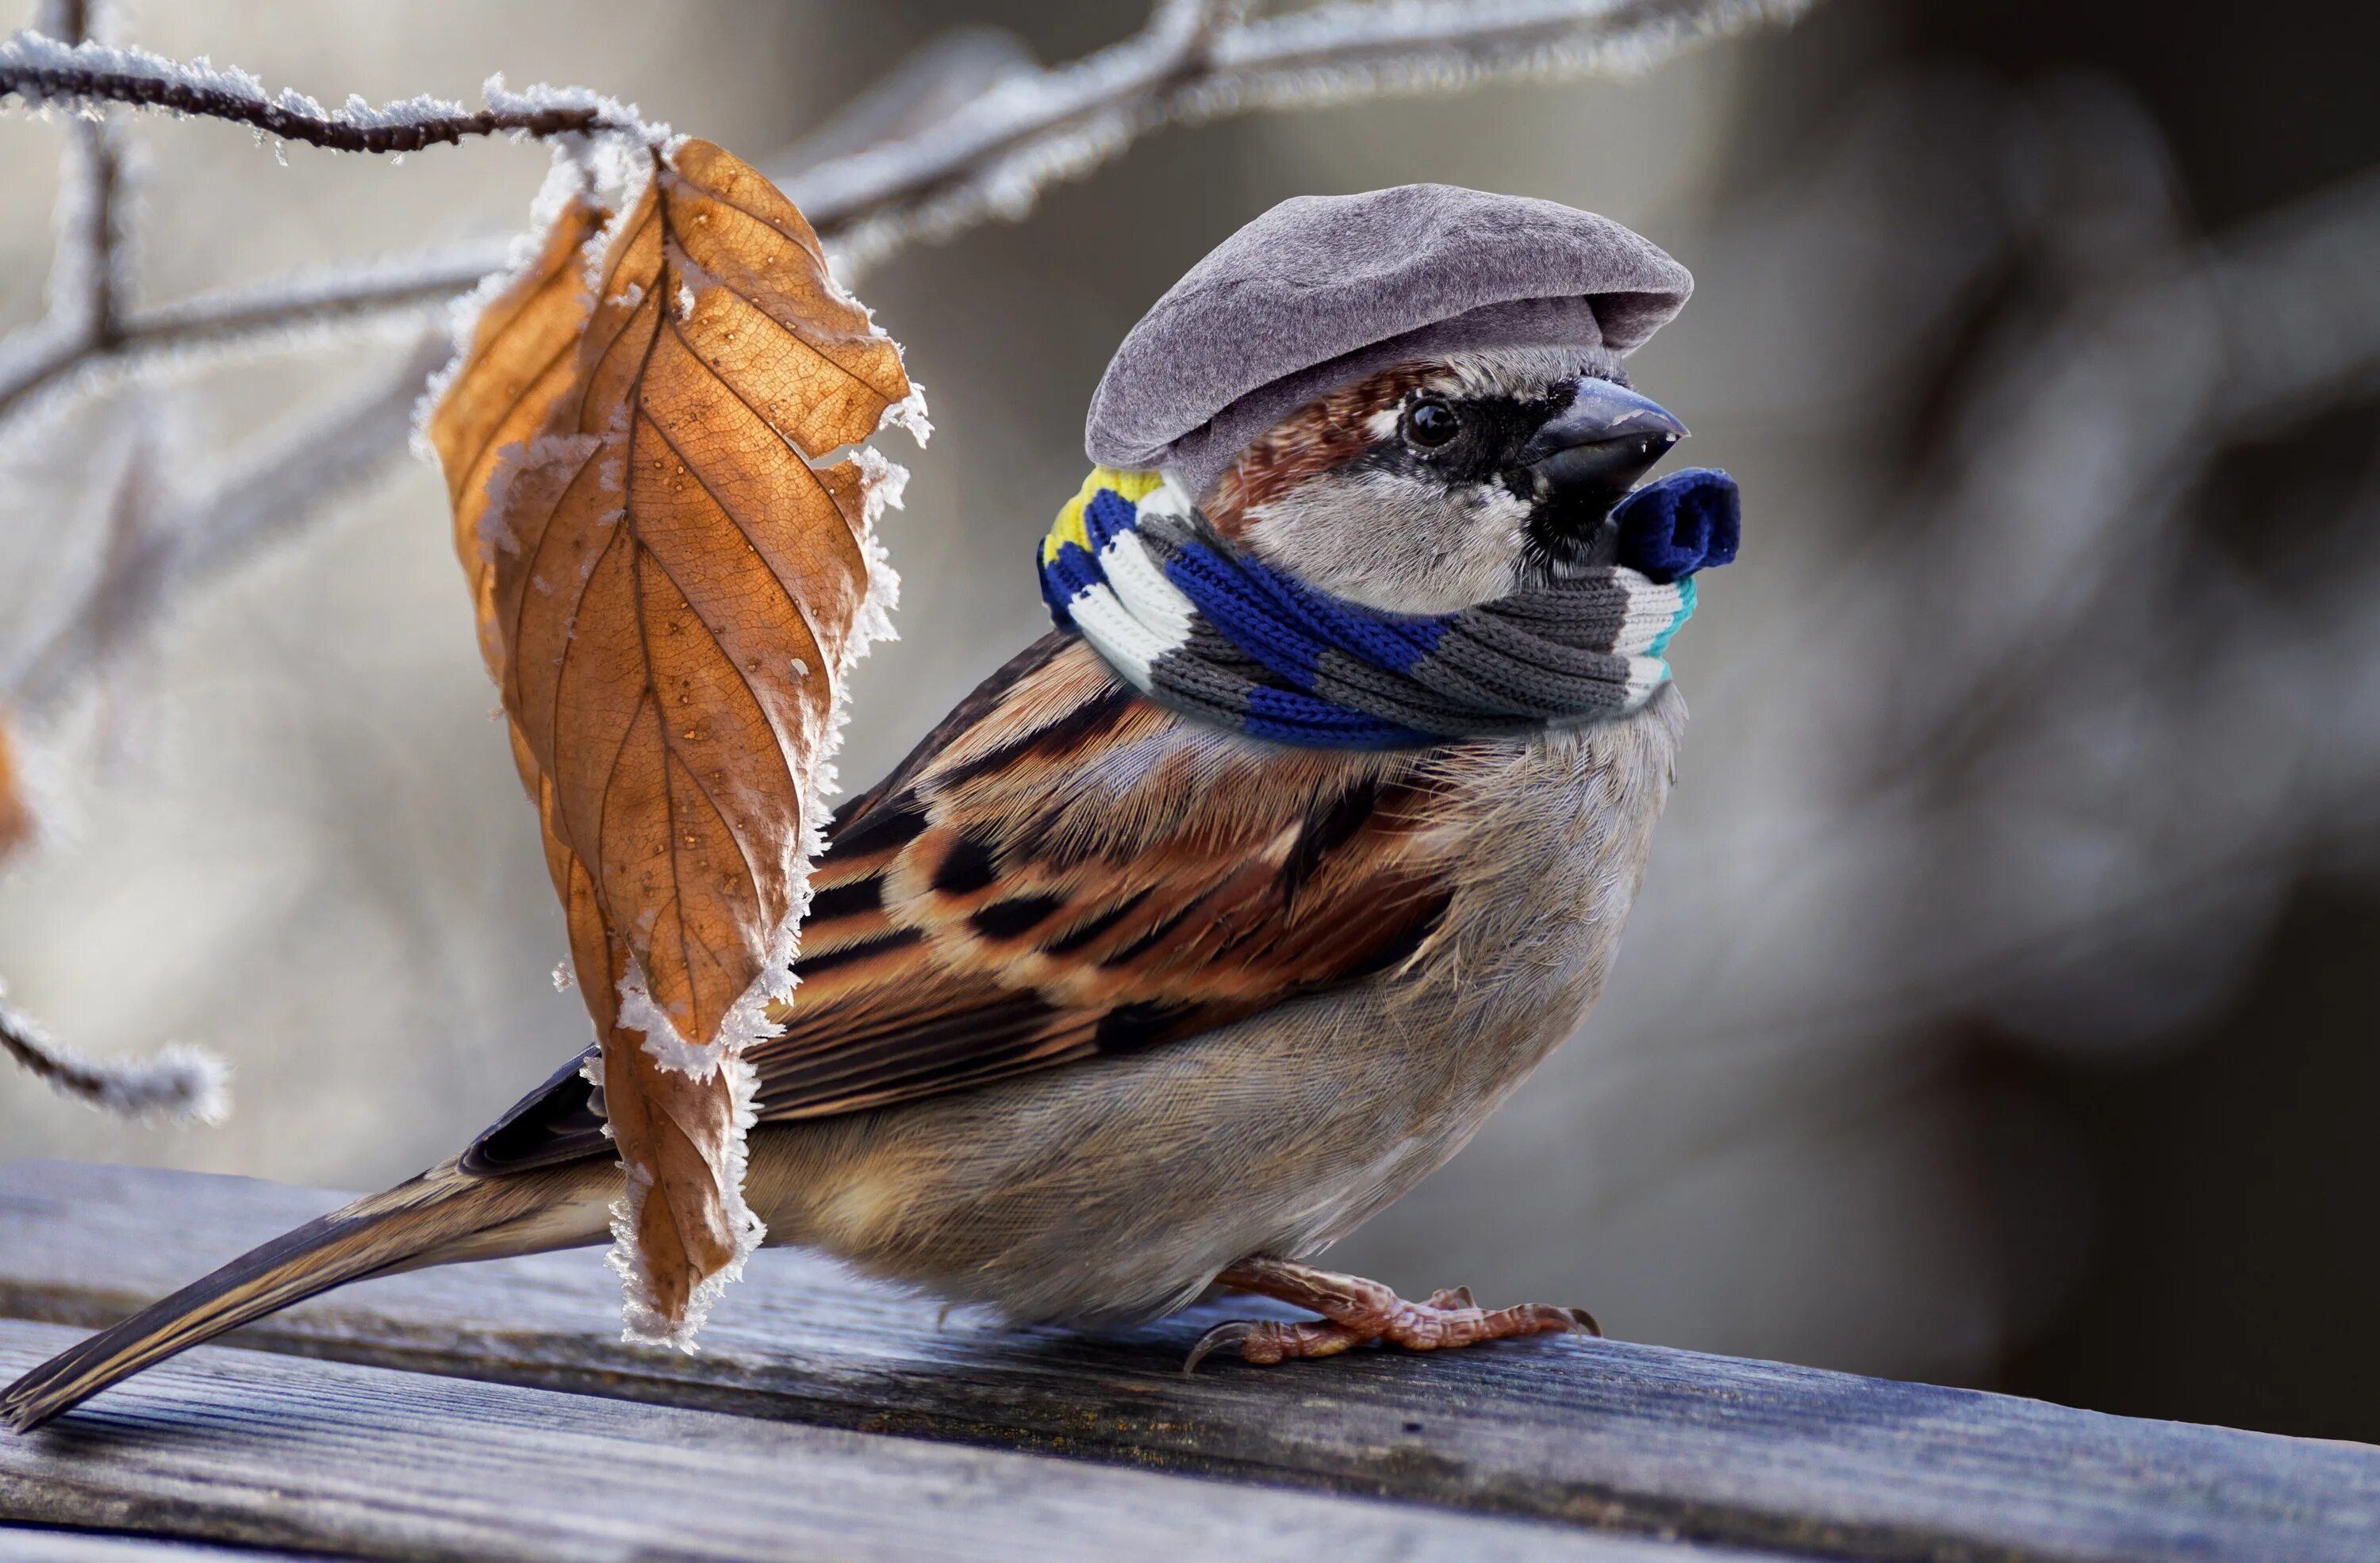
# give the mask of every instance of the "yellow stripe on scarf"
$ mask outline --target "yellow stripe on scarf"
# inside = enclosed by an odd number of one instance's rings
[[[1099,491],[1111,489],[1135,504],[1162,483],[1162,474],[1158,471],[1124,471],[1104,466],[1094,467],[1076,494],[1062,506],[1042,545],[1041,556],[1044,564],[1054,563],[1062,543],[1072,542],[1087,552],[1092,551],[1084,517],[1085,507]]]

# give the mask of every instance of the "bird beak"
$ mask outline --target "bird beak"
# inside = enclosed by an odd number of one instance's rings
[[[1548,492],[1565,503],[1587,505],[1599,519],[1689,430],[1658,404],[1612,382],[1592,379],[1582,381],[1571,405],[1541,427],[1519,453],[1519,460],[1545,478]]]

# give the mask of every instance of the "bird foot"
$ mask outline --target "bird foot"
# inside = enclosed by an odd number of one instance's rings
[[[1536,1303],[1493,1310],[1479,1308],[1468,1287],[1439,1290],[1424,1303],[1406,1300],[1378,1282],[1260,1256],[1232,1265],[1216,1278],[1220,1285],[1280,1300],[1324,1315],[1312,1322],[1232,1321],[1209,1329],[1194,1347],[1183,1368],[1186,1375],[1215,1351],[1232,1347],[1244,1361],[1258,1364],[1332,1355],[1377,1340],[1414,1351],[1453,1349],[1488,1340],[1560,1332],[1600,1337],[1600,1327],[1586,1311]]]

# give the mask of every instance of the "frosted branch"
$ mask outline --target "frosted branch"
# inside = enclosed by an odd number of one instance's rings
[[[668,134],[627,107],[585,89],[537,87],[510,92],[497,77],[487,81],[482,109],[425,96],[374,106],[355,96],[334,112],[293,89],[272,94],[248,72],[183,61],[86,37],[87,6],[67,2],[49,6],[42,20],[58,33],[23,31],[0,41],[0,94],[38,109],[67,108],[85,116],[75,129],[78,155],[64,184],[48,315],[0,346],[0,420],[69,380],[92,361],[275,333],[291,327],[431,305],[466,291],[504,260],[501,244],[443,251],[353,271],[308,273],[137,314],[125,308],[126,257],[113,127],[101,110],[116,105],[231,121],[280,139],[358,153],[402,153],[474,137],[509,135],[531,139],[609,135],[658,145]]]
[[[154,496],[140,472],[129,474],[124,503],[152,510],[129,533],[129,545],[111,551],[71,610],[34,645],[0,666],[0,703],[37,717],[52,710],[70,694],[81,676],[121,652],[129,638],[153,631],[173,598],[299,530],[384,466],[404,446],[422,382],[452,352],[443,326],[428,330],[395,370],[360,395],[297,419],[254,452],[185,494]]]
[[[87,151],[70,162],[59,221],[59,255],[52,269],[53,306],[45,320],[0,343],[0,427],[62,394],[107,386],[146,361],[169,357],[191,362],[274,339],[309,338],[324,327],[443,309],[506,263],[510,240],[480,241],[340,267],[310,268],[145,309],[123,309],[123,288],[89,289],[82,279],[122,272],[123,239],[95,254],[80,236],[112,228],[81,218],[110,188],[78,176],[93,160]],[[98,139],[103,127],[78,127],[79,138]]]
[[[1005,78],[937,124],[910,136],[828,162],[792,177],[787,188],[850,272],[876,263],[913,239],[939,240],[992,218],[1021,220],[1050,184],[1086,176],[1151,129],[1250,112],[1300,108],[1383,95],[1454,92],[1503,78],[1550,79],[1644,69],[1698,42],[1800,15],[1811,0],[1497,0],[1460,5],[1445,0],[1383,0],[1330,5],[1277,18],[1241,19],[1241,6],[1196,0],[1166,0],[1141,34],[1070,65]]]
[[[0,345],[0,416],[14,398],[9,388],[18,383],[36,383],[70,367],[81,355],[108,344],[115,331],[128,270],[120,154],[113,125],[103,114],[82,117],[73,127],[55,213],[54,254],[47,279],[45,317]],[[80,0],[56,0],[43,8],[42,20],[66,39],[79,43],[91,27],[91,7]]]
[[[194,363],[277,339],[310,340],[324,328],[442,311],[506,260],[507,240],[457,246],[343,268],[314,268],[201,295],[154,309],[133,310],[119,320],[104,343],[46,322],[0,345],[0,424],[78,383],[104,384],[148,361],[172,357]]]
[[[169,1044],[146,1061],[105,1060],[84,1056],[55,1041],[31,1019],[0,1003],[0,1049],[63,1096],[120,1117],[210,1123],[222,1120],[228,1108],[228,1069],[214,1056],[187,1045]]]
[[[655,140],[658,135],[629,109],[580,89],[535,88],[525,93],[505,92],[498,78],[486,87],[486,107],[471,111],[459,103],[423,96],[374,106],[353,95],[335,112],[291,88],[271,95],[258,79],[244,71],[170,59],[141,49],[91,41],[72,42],[23,30],[0,42],[0,96],[16,96],[30,106],[82,110],[110,104],[234,122],[282,139],[358,153],[402,153],[494,134],[537,138],[608,133]]]
[[[824,123],[771,160],[766,171],[782,185],[825,163],[916,136],[941,123],[960,108],[1004,83],[1038,75],[1040,68],[1022,41],[1003,29],[965,25],[941,34],[923,44],[874,84],[849,100]]]
[[[110,547],[78,599],[39,642],[0,668],[0,709],[40,718],[57,707],[89,674],[162,625],[174,596],[237,564],[321,515],[400,451],[422,382],[452,351],[443,328],[431,330],[394,372],[366,394],[300,419],[265,446],[185,496],[166,493],[143,448],[136,448],[117,495]],[[203,1050],[172,1044],[143,1063],[92,1060],[57,1044],[30,1020],[0,1005],[0,1049],[64,1095],[123,1117],[213,1122],[225,1111],[225,1066]]]

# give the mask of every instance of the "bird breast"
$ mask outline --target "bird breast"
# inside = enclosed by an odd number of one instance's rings
[[[1308,1257],[1353,1230],[1451,1157],[1590,1008],[1606,977],[1670,782],[1685,709],[1672,686],[1633,717],[1520,742],[1451,745],[1429,761],[1445,785],[1443,813],[1432,822],[1452,885],[1446,914],[1429,938],[1398,967],[1145,1052],[1093,1060],[893,1108],[760,1127],[753,1135],[747,1193],[776,1242],[819,1246],[868,1274],[1020,1321],[1111,1322],[1158,1315],[1194,1300],[1221,1266],[1252,1254]]]

